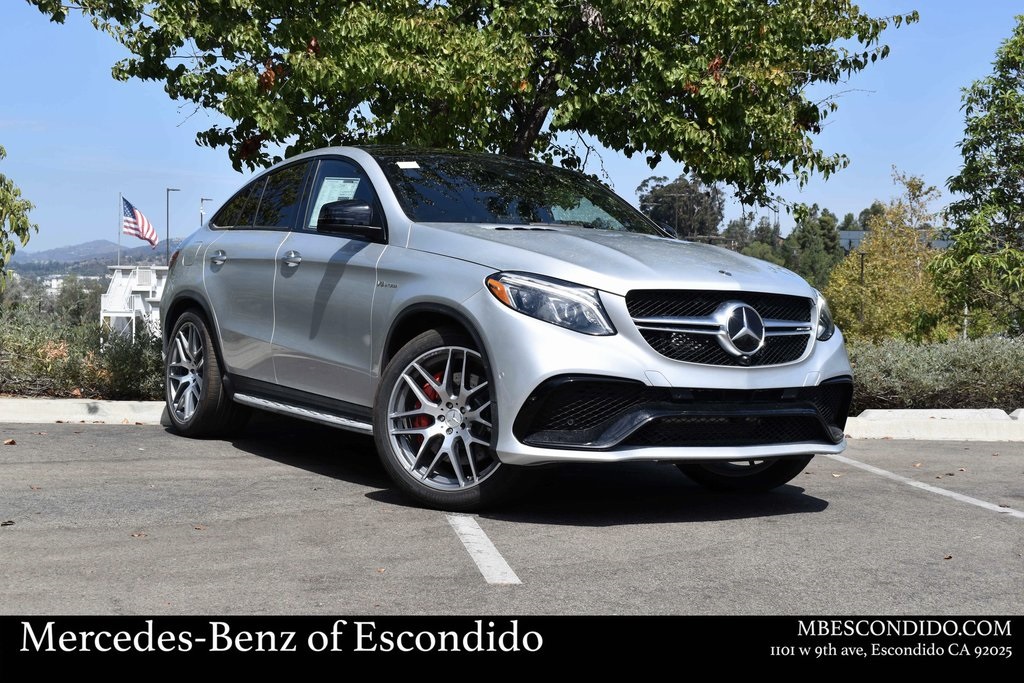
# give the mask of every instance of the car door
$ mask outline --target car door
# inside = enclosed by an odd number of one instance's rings
[[[228,372],[237,376],[271,382],[275,380],[270,346],[273,329],[273,291],[277,251],[297,218],[308,161],[284,167],[253,181],[231,199],[210,222],[219,234],[206,248],[204,255],[204,284],[214,319],[223,361]]]
[[[290,234],[280,249],[277,263],[274,300],[276,321],[272,344],[275,369],[279,384],[309,394],[363,406],[372,404],[370,373],[370,314],[376,281],[376,263],[387,246],[359,237],[316,232],[316,224],[323,204],[341,200],[363,200],[373,207],[371,222],[384,228],[384,219],[375,191],[363,170],[353,161],[339,157],[326,157],[317,162],[300,227]]]

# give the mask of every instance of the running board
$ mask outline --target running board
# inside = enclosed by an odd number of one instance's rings
[[[372,434],[373,430],[372,424],[359,421],[308,408],[293,405],[240,393],[235,393],[233,397],[236,402],[271,412],[277,413],[365,434]]]

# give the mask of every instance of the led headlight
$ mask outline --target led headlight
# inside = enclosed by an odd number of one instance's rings
[[[486,278],[486,284],[492,295],[505,305],[519,312],[546,322],[589,335],[614,335],[615,331],[600,301],[597,291],[567,282],[518,273],[498,273]]]
[[[835,324],[831,313],[827,303],[822,295],[818,292],[818,322],[816,338],[820,341],[826,341],[832,337],[835,331]]]

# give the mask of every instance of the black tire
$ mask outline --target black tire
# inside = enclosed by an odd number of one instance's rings
[[[492,401],[492,375],[485,356],[465,333],[450,327],[424,332],[407,343],[388,363],[381,377],[374,404],[374,436],[378,452],[384,467],[398,488],[421,503],[433,508],[454,511],[475,511],[505,500],[520,482],[522,469],[500,463],[494,449],[498,415]]]
[[[172,429],[182,435],[195,438],[225,435],[242,428],[251,411],[231,400],[224,388],[221,367],[209,326],[199,311],[192,309],[185,312],[176,320],[170,336],[165,361],[165,396],[167,412]]]
[[[813,456],[794,456],[779,459],[729,462],[681,463],[676,465],[684,474],[699,484],[716,491],[750,493],[767,491],[787,483],[803,471]]]

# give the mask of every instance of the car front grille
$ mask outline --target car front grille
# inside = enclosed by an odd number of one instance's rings
[[[776,416],[767,415],[746,417],[738,416],[675,416],[656,419],[637,431],[622,443],[627,446],[736,446],[767,445],[821,441],[823,432],[820,420],[810,416]]]
[[[629,411],[653,400],[660,400],[669,396],[666,392],[633,382],[609,382],[605,380],[575,382],[545,399],[542,413],[537,416],[536,429],[546,431],[585,431],[606,423]]]
[[[852,380],[841,377],[812,387],[745,390],[650,387],[639,382],[592,377],[559,377],[547,381],[529,397],[513,426],[517,438],[530,445],[564,448],[607,450],[619,447],[654,446],[738,446],[811,442],[834,444],[842,439],[852,392]]]
[[[633,290],[626,295],[626,305],[633,322],[649,345],[660,354],[677,361],[716,366],[770,366],[795,362],[804,356],[812,342],[814,301],[805,297],[763,293],[706,291],[700,290]],[[764,322],[765,343],[757,352],[747,356],[738,356],[727,351],[719,341],[721,326],[714,314],[729,301],[743,303],[755,309]]]

